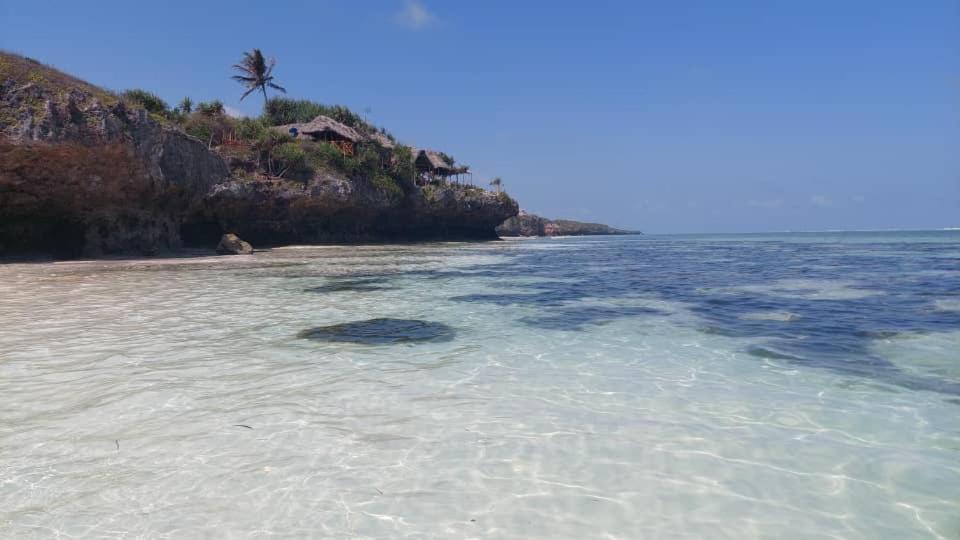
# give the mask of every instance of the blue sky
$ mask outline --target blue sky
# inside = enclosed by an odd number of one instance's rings
[[[960,4],[954,0],[741,1],[577,2],[466,2],[415,0],[279,2],[63,2],[0,0],[0,47],[31,56],[110,89],[145,87],[174,103],[187,94],[196,101],[219,98],[242,114],[258,114],[261,103],[252,95],[240,103],[241,88],[228,78],[242,52],[257,46],[278,60],[276,75],[292,96],[351,106],[413,145],[444,150],[475,169],[477,181],[498,175],[524,208],[549,216],[601,221],[651,232],[722,232],[960,226]]]

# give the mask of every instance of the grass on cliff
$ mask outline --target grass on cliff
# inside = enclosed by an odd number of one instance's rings
[[[34,59],[8,51],[0,50],[0,83],[11,79],[18,85],[32,84],[50,92],[65,93],[76,90],[90,94],[106,105],[115,104],[120,98],[114,93],[91,84]]]

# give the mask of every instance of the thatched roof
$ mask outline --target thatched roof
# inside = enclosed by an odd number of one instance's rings
[[[440,153],[432,150],[421,150],[421,152],[427,160],[432,169],[443,171],[451,171],[454,169],[441,157]]]
[[[452,166],[444,160],[441,153],[433,150],[419,149],[411,147],[412,157],[414,163],[422,163],[425,167],[434,172],[444,175],[464,174],[470,172],[469,166],[464,166],[456,167]],[[420,161],[422,154],[424,162]]]
[[[368,140],[376,143],[383,147],[388,149],[392,149],[396,147],[396,144],[385,135],[379,132],[373,132],[368,136]]]
[[[431,171],[446,175],[457,174],[462,174],[470,172],[470,167],[466,166],[459,167],[455,167],[446,162],[440,152],[433,150],[424,150],[415,148],[411,148],[413,155],[413,162],[418,163],[422,154],[427,166]]]
[[[332,133],[344,139],[356,142],[363,140],[362,136],[352,128],[329,117],[323,115],[319,115],[311,121],[298,127],[299,132],[313,135],[325,132]]]

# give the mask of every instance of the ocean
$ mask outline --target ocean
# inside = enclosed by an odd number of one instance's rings
[[[0,264],[0,538],[145,537],[342,538],[960,538],[960,231],[566,238],[416,245],[288,247],[247,256]]]

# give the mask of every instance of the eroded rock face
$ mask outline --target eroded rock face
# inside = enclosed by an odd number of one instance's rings
[[[252,254],[254,250],[252,246],[248,242],[244,241],[234,234],[229,233],[223,235],[216,249],[216,253],[223,255],[229,255]]]
[[[215,186],[207,197],[202,219],[222,230],[232,230],[258,244],[310,243],[442,239],[496,239],[495,226],[518,211],[516,203],[509,198],[467,186],[429,186],[414,189],[401,196],[385,194],[362,180],[350,180],[324,172],[306,182],[281,180],[229,181]]]
[[[547,220],[539,216],[520,211],[518,215],[505,220],[497,229],[498,233],[503,236],[546,236],[545,225]]]
[[[0,82],[0,195],[0,243],[10,252],[46,252],[61,256],[94,256],[113,253],[150,253],[181,247],[179,228],[184,216],[195,210],[212,187],[229,175],[224,162],[201,142],[178,131],[161,126],[142,110],[129,110],[121,103],[106,104],[95,93],[76,89],[60,90],[11,79]]]

